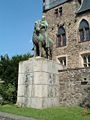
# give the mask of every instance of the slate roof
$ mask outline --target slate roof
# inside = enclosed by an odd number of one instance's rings
[[[71,0],[47,0],[48,2],[47,1],[44,7],[44,11],[47,10],[51,9],[57,6],[65,3],[65,2],[69,2]],[[82,3],[80,7],[76,12],[76,13],[80,13],[90,10],[90,0],[82,0]]]
[[[68,1],[69,0],[53,0],[49,2],[49,4],[46,3],[45,8],[45,10],[47,10],[55,7],[64,3]]]
[[[80,13],[90,10],[90,0],[83,0],[83,1],[80,7],[76,13]]]

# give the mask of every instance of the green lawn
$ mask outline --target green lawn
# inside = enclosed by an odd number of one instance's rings
[[[78,107],[59,107],[44,109],[43,110],[28,108],[19,108],[14,105],[3,105],[1,106],[0,104],[0,111],[3,112],[13,113],[13,114],[26,116],[36,118],[40,120],[90,120],[90,114],[86,115],[88,116],[83,116],[82,113],[82,108]],[[90,110],[87,111],[90,113]]]

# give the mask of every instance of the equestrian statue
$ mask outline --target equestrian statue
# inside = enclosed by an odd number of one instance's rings
[[[35,56],[46,57],[48,59],[52,59],[52,55],[53,43],[52,39],[49,37],[47,32],[48,24],[46,20],[45,16],[42,16],[42,20],[39,20],[35,22],[33,36],[32,40],[33,42],[34,56],[37,57]]]

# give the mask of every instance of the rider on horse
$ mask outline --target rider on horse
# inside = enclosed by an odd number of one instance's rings
[[[45,29],[46,32],[48,25],[48,24],[46,20],[46,17],[44,16],[42,16],[42,20],[40,21],[41,29]]]
[[[42,33],[45,39],[46,43],[46,47],[48,48],[49,46],[48,37],[47,30],[48,26],[48,22],[46,21],[46,17],[44,16],[42,16],[42,20],[40,22],[40,27],[42,31],[43,29],[43,33]]]
[[[46,53],[47,59],[49,55],[50,56],[51,55],[50,51],[52,51],[53,42],[52,41],[49,37],[47,31],[48,24],[44,15],[42,18],[42,20],[39,20],[35,22],[34,30],[33,35],[33,40],[32,38],[34,45],[34,49],[35,53],[34,51],[36,57],[37,55],[41,56],[42,51],[42,47],[43,47]]]

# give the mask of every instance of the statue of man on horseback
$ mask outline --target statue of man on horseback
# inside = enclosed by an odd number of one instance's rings
[[[42,18],[42,20],[39,20],[35,22],[34,30],[33,35],[33,39],[32,37],[34,48],[34,56],[40,56],[40,57],[44,56],[42,51],[44,50],[45,52],[45,57],[49,59],[52,59],[52,54],[53,42],[49,37],[47,32],[48,24],[44,15]]]

